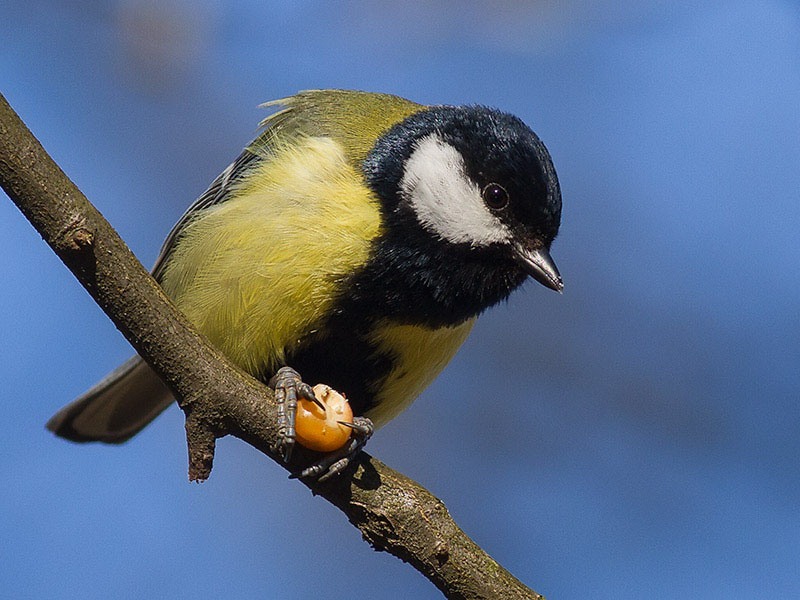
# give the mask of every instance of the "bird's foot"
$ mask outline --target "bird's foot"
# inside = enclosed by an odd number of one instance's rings
[[[297,404],[299,397],[316,403],[324,411],[325,407],[316,397],[311,386],[303,382],[299,374],[293,369],[289,367],[283,367],[269,380],[269,386],[275,391],[275,398],[278,404],[279,438],[272,450],[283,454],[284,462],[290,462],[296,439],[295,422],[297,411]]]
[[[354,417],[353,423],[340,422],[340,424],[349,427],[353,430],[350,440],[340,449],[332,452],[311,466],[298,473],[292,474],[290,478],[317,478],[318,482],[323,482],[333,477],[343,471],[360,451],[374,432],[374,424],[368,417]]]

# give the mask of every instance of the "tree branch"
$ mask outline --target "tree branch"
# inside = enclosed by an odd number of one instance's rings
[[[269,389],[234,366],[194,330],[102,216],[54,162],[0,94],[0,185],[138,352],[172,389],[185,416],[189,460],[189,478],[204,481],[211,472],[216,438],[231,434],[250,444],[281,464],[280,457],[270,450],[277,438],[277,410]],[[413,565],[451,599],[541,599],[481,550],[453,521],[443,503],[422,487],[363,452],[351,470],[327,483],[303,482],[342,511],[375,549],[389,552]]]

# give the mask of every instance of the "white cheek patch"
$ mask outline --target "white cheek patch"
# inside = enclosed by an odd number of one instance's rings
[[[400,184],[401,195],[411,205],[418,220],[426,229],[453,243],[468,243],[474,246],[485,246],[490,244],[507,242],[510,238],[510,231],[484,204],[479,187],[467,175],[463,157],[454,147],[448,144],[438,134],[431,134],[419,140],[404,167],[404,174]]]

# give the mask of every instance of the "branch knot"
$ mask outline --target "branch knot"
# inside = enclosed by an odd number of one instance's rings
[[[61,250],[71,252],[79,252],[90,248],[94,243],[94,233],[87,225],[85,217],[76,217],[73,221],[58,234],[56,243]]]

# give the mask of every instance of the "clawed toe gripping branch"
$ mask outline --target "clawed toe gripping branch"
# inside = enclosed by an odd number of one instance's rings
[[[202,480],[210,476],[216,439],[228,434],[238,437],[283,465],[282,458],[270,449],[278,442],[278,413],[271,390],[237,369],[195,332],[106,221],[48,155],[1,95],[0,100],[0,185],[145,360],[158,373],[174,393],[186,415],[190,479]],[[433,582],[448,598],[504,599],[541,598],[495,562],[456,525],[442,503],[422,487],[363,452],[359,454],[351,471],[322,483],[302,482],[340,509],[373,547],[389,552],[411,564]]]

